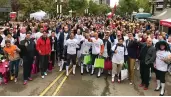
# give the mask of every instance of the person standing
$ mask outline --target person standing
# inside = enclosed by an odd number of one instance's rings
[[[111,60],[111,42],[109,42],[109,35],[106,34],[104,37],[103,41],[104,47],[103,58],[104,56],[105,62],[107,60]],[[107,72],[110,74],[110,71]]]
[[[160,96],[164,96],[165,90],[165,76],[168,68],[168,64],[165,62],[165,58],[167,58],[171,53],[170,54],[170,49],[167,43],[168,42],[162,41],[160,41],[156,47],[157,50],[156,54],[156,58],[154,66],[155,70],[156,68],[155,74],[156,72],[157,86],[155,90],[156,91],[160,91],[161,88]]]
[[[79,48],[78,44],[80,43],[75,39],[74,38],[74,33],[71,33],[70,35],[70,39],[67,40],[65,45],[67,49],[67,61],[66,72],[66,76],[70,75],[69,74],[69,70],[68,72],[69,68],[70,62],[72,59],[73,69],[73,73],[75,76],[76,62],[76,49]]]
[[[51,58],[53,68],[54,68],[55,60],[57,48],[57,37],[55,36],[55,32],[53,30],[50,37],[51,47],[51,56],[50,60]]]
[[[104,45],[102,40],[98,37],[98,33],[96,31],[94,34],[94,38],[92,38],[92,68],[91,75],[95,74],[94,73],[94,67],[95,59],[99,57],[100,55],[101,57],[104,51]],[[99,68],[98,74],[97,77],[100,77],[101,73],[101,69]]]
[[[154,46],[153,47],[153,43],[152,39],[148,38],[145,44],[141,49],[139,58],[140,62],[140,68],[141,80],[142,80],[140,85],[138,86],[143,87],[144,87],[144,90],[147,90],[149,85],[150,77],[150,68],[154,63],[156,56],[156,50]]]
[[[90,34],[88,33],[85,34],[85,38],[82,42],[81,40],[81,75],[83,75],[84,69],[84,65],[88,65],[86,67],[86,71],[89,72],[89,67],[87,67],[91,64],[85,64],[83,63],[84,59],[84,56],[89,55],[90,55],[90,49],[92,45],[92,43],[90,41]]]
[[[135,62],[137,57],[138,43],[136,39],[134,38],[133,33],[129,32],[128,35],[129,39],[126,40],[126,46],[128,53],[128,68],[129,76],[130,84],[132,85],[134,78],[134,70]]]
[[[67,60],[66,59],[63,55],[64,51],[64,46],[66,42],[67,39],[69,39],[69,33],[70,35],[68,26],[65,26],[64,28],[64,32],[60,32],[59,39],[59,46],[60,60],[61,60],[60,65],[60,70],[58,71],[62,71],[64,63],[64,61],[65,61]],[[67,63],[65,62],[65,65]]]
[[[19,69],[19,62],[20,58],[19,54],[20,50],[16,45],[12,45],[10,40],[5,40],[5,43],[6,45],[3,50],[5,55],[10,62],[10,64],[9,62],[10,68],[11,78],[9,79],[13,80],[15,76],[15,78],[14,82],[17,82],[18,75]]]
[[[32,67],[33,61],[35,57],[36,47],[35,43],[33,39],[31,39],[31,33],[29,32],[26,33],[26,38],[20,42],[20,46],[22,58],[23,58],[23,71],[24,83],[22,84],[26,85],[28,80],[31,81],[32,81],[31,74]]]
[[[113,49],[111,49],[114,53],[112,59],[112,83],[114,83],[114,79],[116,74],[119,75],[122,69],[124,62],[125,58],[124,60],[124,56],[128,54],[126,48],[123,44],[124,41],[123,38],[119,38],[121,39],[118,39],[118,43],[111,48]],[[118,80],[119,84],[121,80],[120,79],[119,77]]]
[[[41,77],[44,78],[44,75],[47,75],[46,71],[47,71],[48,66],[49,56],[51,53],[51,47],[50,40],[47,36],[48,33],[44,31],[42,36],[37,40],[36,48],[39,53],[40,57],[39,55],[39,60],[41,75]]]

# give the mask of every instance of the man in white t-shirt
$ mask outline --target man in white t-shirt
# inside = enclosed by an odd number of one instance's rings
[[[70,62],[72,59],[73,69],[73,74],[75,74],[76,64],[76,50],[79,46],[78,47],[78,42],[75,38],[74,40],[74,35],[72,32],[70,35],[70,39],[66,40],[65,46],[67,46],[67,60],[66,73],[67,77],[69,75],[68,71]]]
[[[94,34],[95,38],[92,38],[92,60],[93,64],[92,62],[92,68],[91,75],[95,74],[94,73],[94,67],[95,59],[99,57],[97,56],[102,56],[103,52],[104,52],[104,48],[103,41],[98,37],[98,33],[96,31]],[[100,68],[97,76],[98,77],[100,77],[101,71],[101,70]]]

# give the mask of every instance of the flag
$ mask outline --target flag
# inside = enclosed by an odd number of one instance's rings
[[[115,2],[114,9],[113,7],[111,15],[108,15],[108,18],[112,18],[116,10],[116,6],[117,7]]]
[[[116,3],[115,2],[114,8],[112,10],[112,15],[115,13],[117,5],[116,7]]]

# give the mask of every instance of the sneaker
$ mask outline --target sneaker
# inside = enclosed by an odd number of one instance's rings
[[[23,84],[24,85],[28,84],[27,83],[27,80],[25,80]]]
[[[142,84],[140,84],[139,87],[144,87],[144,85]]]
[[[148,90],[148,88],[146,87],[144,87],[144,90]]]
[[[46,78],[43,76],[42,76],[41,75],[42,79]]]
[[[14,80],[15,84],[17,82],[17,78],[15,78]]]
[[[28,80],[30,81],[34,80],[33,79],[29,77]]]
[[[11,81],[14,80],[14,76],[11,76],[10,79]]]
[[[112,83],[114,83],[114,78],[112,78]]]
[[[47,76],[47,74],[48,73],[44,72],[44,75]]]
[[[134,83],[131,82],[128,84],[132,85]]]
[[[121,83],[121,81],[122,80],[118,79],[118,83]]]

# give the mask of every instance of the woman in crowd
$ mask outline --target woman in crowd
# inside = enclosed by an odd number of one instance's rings
[[[86,71],[89,72],[89,65],[91,64],[85,64],[83,63],[84,59],[84,56],[89,55],[90,55],[90,51],[92,44],[90,41],[90,37],[89,33],[85,33],[85,38],[82,42],[81,40],[81,73],[83,76],[84,69],[84,65],[88,65],[86,67]]]
[[[164,61],[166,57],[167,58],[170,53],[170,49],[168,45],[165,41],[160,41],[156,47],[157,50],[156,55],[156,60],[154,66],[156,70],[157,87],[156,87],[155,91],[160,91],[161,88],[160,96],[164,96],[165,90],[165,78],[168,67],[168,64]]]

